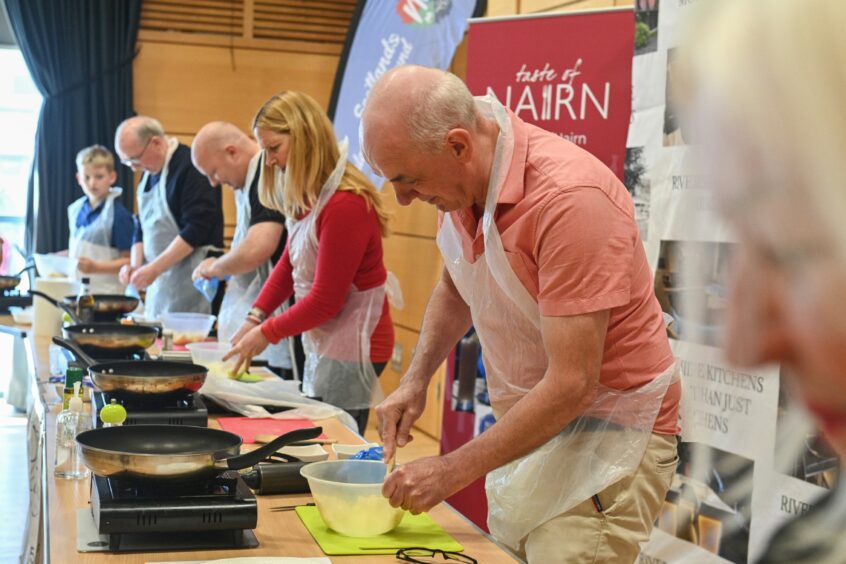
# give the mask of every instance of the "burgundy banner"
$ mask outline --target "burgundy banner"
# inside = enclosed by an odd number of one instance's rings
[[[634,19],[632,10],[605,11],[470,21],[466,82],[474,95],[492,94],[522,119],[557,134],[586,149],[605,163],[622,179],[626,153],[626,141],[631,109],[631,74],[634,40]]]

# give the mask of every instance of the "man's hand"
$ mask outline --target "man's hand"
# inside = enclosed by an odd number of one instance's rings
[[[196,281],[201,278],[209,280],[215,277],[212,270],[213,266],[218,260],[216,257],[208,257],[201,262],[192,273],[192,280]]]
[[[130,278],[130,282],[134,287],[140,291],[148,288],[161,274],[157,267],[152,263],[148,263],[148,264],[135,269]]]
[[[445,457],[438,456],[419,459],[411,463],[400,466],[386,477],[382,490],[382,495],[389,499],[391,506],[400,507],[409,511],[414,515],[427,511],[460,489],[460,485],[452,479],[455,475]]]
[[[426,400],[426,386],[417,384],[409,380],[401,383],[400,387],[391,394],[376,407],[376,412],[378,419],[378,431],[384,446],[384,460],[389,461],[394,455],[397,447],[403,447],[413,439],[410,433],[412,425],[420,416],[425,408]]]
[[[131,264],[127,264],[120,268],[119,275],[119,281],[125,286],[130,285],[130,282],[133,272],[135,269]]]
[[[240,375],[242,367],[244,372],[248,372],[253,357],[262,353],[268,346],[269,342],[262,332],[260,326],[255,326],[243,336],[223,358],[224,362],[233,357],[238,355],[236,363],[230,374]]]
[[[79,257],[77,264],[77,268],[79,272],[87,274],[96,273],[100,270],[100,266],[99,262],[86,257]]]

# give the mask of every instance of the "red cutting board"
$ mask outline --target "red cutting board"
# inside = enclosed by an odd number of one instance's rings
[[[236,417],[225,417],[216,419],[223,430],[239,435],[243,440],[245,444],[253,444],[255,435],[266,434],[279,436],[295,430],[314,427],[314,422],[307,419],[283,419]],[[321,434],[319,439],[327,439],[326,434]]]

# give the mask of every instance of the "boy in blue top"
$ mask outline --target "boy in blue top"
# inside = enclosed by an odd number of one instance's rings
[[[68,256],[78,259],[78,271],[91,278],[91,292],[105,294],[123,294],[124,286],[118,281],[118,273],[121,267],[129,262],[134,226],[132,215],[117,199],[122,192],[121,188],[112,186],[116,179],[114,158],[109,150],[99,144],[80,150],[76,158],[77,171],[76,178],[85,195],[68,206],[69,232]]]

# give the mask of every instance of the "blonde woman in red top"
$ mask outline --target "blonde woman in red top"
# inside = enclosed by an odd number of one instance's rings
[[[339,145],[328,117],[314,99],[304,93],[289,91],[272,96],[259,110],[253,122],[253,132],[265,154],[259,198],[266,207],[279,210],[288,217],[289,240],[282,256],[263,288],[244,324],[232,340],[234,347],[229,357],[238,356],[238,369],[248,366],[251,359],[270,344],[301,332],[306,356],[303,378],[303,393],[346,410],[354,417],[362,434],[366,426],[370,407],[382,398],[377,378],[392,354],[394,335],[386,293],[387,272],[383,260],[382,238],[388,233],[387,216],[374,186],[346,157],[346,144]],[[278,316],[269,316],[293,294],[297,302]]]

